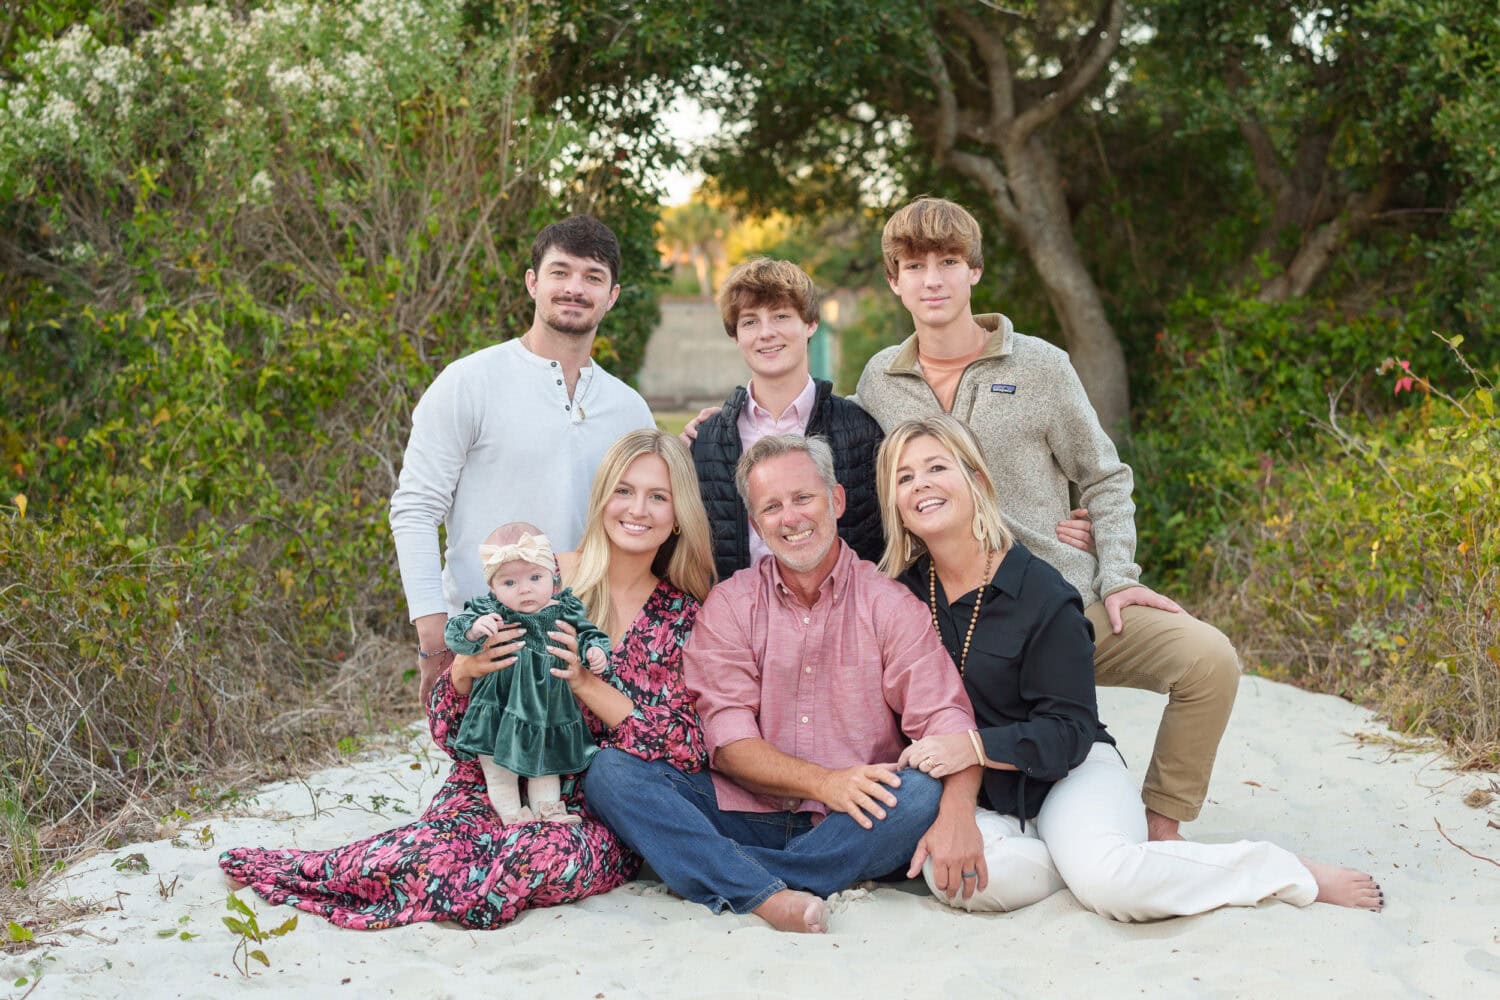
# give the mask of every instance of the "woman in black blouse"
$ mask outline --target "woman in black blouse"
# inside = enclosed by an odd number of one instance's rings
[[[1145,920],[1203,912],[1224,905],[1251,905],[1272,897],[1302,906],[1316,901],[1379,910],[1381,891],[1369,874],[1303,860],[1268,842],[1205,844],[1182,841],[1148,842],[1145,814],[1138,792],[1097,713],[1093,668],[1093,636],[1078,594],[1055,570],[1016,541],[1001,520],[988,472],[968,428],[948,415],[901,423],[885,440],[878,457],[877,477],[887,542],[881,569],[905,583],[931,610],[935,627],[962,675],[980,729],[972,733],[927,738],[908,747],[900,762],[939,777],[979,764],[985,768],[977,819],[985,844],[984,864],[964,875],[964,888],[949,897],[927,876],[935,896],[968,910],[1009,910],[1032,903],[1066,885],[1084,906],[1117,920]]]

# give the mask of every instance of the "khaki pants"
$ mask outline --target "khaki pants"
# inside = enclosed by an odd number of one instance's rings
[[[1174,613],[1141,606],[1127,606],[1122,613],[1123,629],[1119,635],[1112,634],[1103,601],[1089,606],[1085,612],[1095,631],[1095,677],[1099,685],[1131,687],[1169,695],[1141,792],[1146,807],[1174,820],[1189,821],[1196,818],[1205,798],[1218,746],[1228,721],[1239,685],[1240,663],[1233,646],[1217,628],[1184,613]]]

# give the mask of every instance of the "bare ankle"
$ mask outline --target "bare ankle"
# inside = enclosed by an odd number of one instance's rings
[[[1148,808],[1146,812],[1148,841],[1162,841],[1183,840],[1180,830],[1180,822]]]

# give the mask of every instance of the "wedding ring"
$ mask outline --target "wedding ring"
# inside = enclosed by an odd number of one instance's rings
[[[978,873],[976,869],[975,871],[962,872],[960,876],[964,879],[973,878],[977,878]]]

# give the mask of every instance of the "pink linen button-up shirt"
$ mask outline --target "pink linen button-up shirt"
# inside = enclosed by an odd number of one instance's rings
[[[747,387],[747,402],[741,409],[737,421],[742,454],[763,437],[779,434],[803,434],[810,419],[816,398],[816,386],[810,376],[803,390],[787,407],[780,416],[774,415],[756,400],[753,379]],[[751,516],[749,520],[749,562],[752,566],[770,553]]]
[[[712,764],[717,749],[745,738],[763,738],[782,752],[829,769],[896,761],[908,740],[975,729],[972,710],[956,668],[931,627],[930,612],[905,586],[887,578],[839,539],[840,556],[812,606],[805,606],[783,582],[776,559],[762,560],[715,587],[704,604],[684,651],[684,677],[697,702]],[[720,809],[753,812],[802,811],[827,814],[823,802],[756,795],[714,769],[712,776]]]

